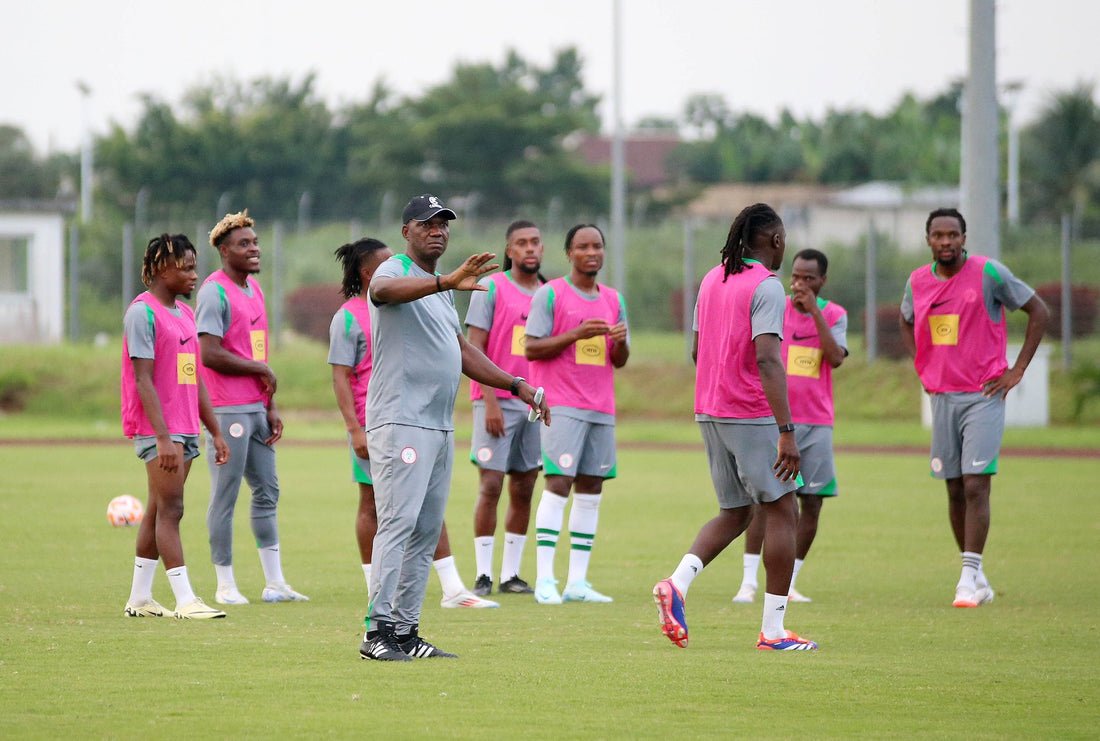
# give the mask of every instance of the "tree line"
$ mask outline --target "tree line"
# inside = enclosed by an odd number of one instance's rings
[[[501,64],[459,63],[448,80],[416,96],[398,96],[380,79],[364,100],[332,108],[319,96],[314,73],[298,79],[265,77],[245,82],[224,77],[192,87],[175,103],[143,95],[141,114],[131,127],[116,123],[95,141],[97,203],[131,219],[182,222],[213,217],[219,204],[248,204],[267,218],[296,219],[304,208],[314,219],[347,219],[378,212],[387,198],[401,200],[413,192],[434,191],[483,216],[504,218],[554,202],[564,213],[592,219],[608,212],[608,168],[586,164],[572,149],[576,138],[600,132],[599,97],[585,90],[582,59],[574,48],[565,48],[543,67],[512,51]],[[883,116],[857,109],[829,110],[820,119],[798,118],[785,109],[772,121],[751,112],[733,110],[720,95],[691,94],[678,118],[640,121],[639,130],[669,130],[688,134],[666,162],[675,182],[667,206],[690,197],[700,186],[718,182],[797,182],[845,185],[880,179],[917,185],[958,183],[961,82],[924,100],[907,93]],[[1100,231],[1100,119],[1092,85],[1053,94],[1039,117],[1021,131],[1021,194],[1024,220],[1052,221],[1069,211],[1090,231]],[[74,189],[79,164],[76,152],[37,158],[25,134],[17,127],[0,124],[0,199],[49,198]]]

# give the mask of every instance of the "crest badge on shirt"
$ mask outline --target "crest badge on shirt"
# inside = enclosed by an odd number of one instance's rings
[[[417,458],[417,453],[413,447],[405,447],[400,453],[400,459],[406,464],[410,465],[416,462]]]

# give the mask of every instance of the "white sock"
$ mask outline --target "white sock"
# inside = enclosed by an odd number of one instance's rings
[[[975,579],[975,584],[976,588],[989,588],[990,586],[989,582],[984,572],[984,565],[979,562],[978,570]]]
[[[527,535],[505,532],[500,577],[502,583],[514,577],[519,577],[523,551]]]
[[[217,588],[219,589],[230,587],[236,588],[233,568],[232,564],[226,565],[220,565],[214,564],[217,581]]]
[[[743,553],[743,573],[742,586],[750,586],[755,590],[758,586],[758,581],[757,577],[758,569],[761,559],[761,553],[752,554]]]
[[[598,512],[602,494],[588,494],[574,493],[569,521],[570,537],[570,551],[568,575],[568,583],[586,581],[591,552],[598,523]]]
[[[366,562],[362,567],[368,590],[368,604],[370,597],[370,590],[371,564]]]
[[[564,510],[569,498],[559,496],[545,489],[541,496],[536,513],[536,552],[537,580],[554,579],[554,560],[555,550],[564,517]]]
[[[795,587],[795,582],[801,568],[804,563],[804,559],[795,558],[794,563],[789,591],[794,591]]]
[[[963,552],[961,555],[963,564],[959,580],[957,587],[965,587],[971,589],[976,589],[975,585],[977,574],[981,570],[982,554],[971,552]]]
[[[492,571],[492,564],[495,539],[491,534],[490,536],[479,536],[474,538],[475,552],[475,563],[477,576],[486,575],[491,575]]]
[[[788,599],[787,595],[775,595],[765,592],[763,615],[761,631],[765,639],[773,640],[785,637],[784,618]]]
[[[134,605],[139,605],[152,599],[152,588],[158,562],[156,559],[148,559],[135,556],[135,560],[131,591],[128,603]]]
[[[186,566],[183,565],[166,571],[167,577],[174,594],[176,601],[176,609],[188,604],[195,599],[195,595],[190,584]]]
[[[684,556],[670,578],[683,597],[686,597],[689,588],[693,580],[704,568],[702,561],[696,556],[689,553]]]
[[[434,561],[433,565],[440,580],[444,597],[452,597],[465,591],[465,587],[458,572],[453,555]]]
[[[286,584],[281,565],[280,547],[278,543],[271,546],[258,548],[262,568],[264,573],[267,586],[279,587]]]

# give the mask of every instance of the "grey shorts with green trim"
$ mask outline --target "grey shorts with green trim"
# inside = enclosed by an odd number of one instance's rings
[[[1005,404],[998,395],[987,399],[981,392],[951,392],[931,395],[932,425],[930,464],[932,476],[939,479],[954,479],[966,475],[995,474],[1004,430],[1005,416]]]
[[[144,462],[148,462],[157,458],[156,436],[133,436],[135,454]],[[198,435],[171,434],[173,442],[181,443],[184,448],[184,462],[189,461],[199,456]]]
[[[760,424],[725,423],[710,421],[699,421],[712,480],[719,504],[722,509],[730,509],[774,501],[802,485],[802,478],[785,482],[776,478],[772,467],[776,461],[779,432],[774,423]]]

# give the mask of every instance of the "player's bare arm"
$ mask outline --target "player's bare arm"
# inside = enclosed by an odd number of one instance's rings
[[[782,427],[791,424],[792,420],[787,393],[786,376],[781,357],[779,336],[774,334],[761,334],[754,338],[757,365],[764,393],[778,425]],[[792,480],[798,475],[800,468],[800,456],[793,432],[780,433],[777,451],[777,458],[773,466],[777,478],[782,481]]]
[[[157,452],[157,464],[163,471],[172,472],[177,471],[182,462],[181,447],[172,441],[163,413],[161,403],[153,382],[154,360],[145,358],[131,358],[134,372],[136,390],[146,415],[155,433]]]
[[[200,419],[210,435],[215,448],[215,464],[220,466],[229,460],[230,451],[223,436],[207,390],[200,376],[198,380],[199,413]]]
[[[505,433],[505,423],[502,409],[496,395],[491,393],[484,393],[482,398],[485,408],[485,429],[492,437],[502,437]],[[482,352],[487,354],[489,331],[479,327],[469,326],[467,339],[470,344]]]
[[[222,338],[208,333],[200,333],[199,337],[201,357],[204,366],[225,375],[244,376],[255,376],[259,378],[264,387],[265,394],[272,396],[277,390],[277,380],[274,372],[268,364],[243,357],[225,349],[222,343]]]
[[[983,386],[983,396],[990,397],[1000,394],[1002,401],[1006,397],[1008,392],[1020,382],[1038,347],[1050,317],[1050,312],[1044,301],[1037,295],[1033,295],[1021,308],[1028,316],[1024,342],[1013,366],[1000,376],[985,382]]]
[[[613,367],[618,368],[623,368],[629,358],[630,350],[627,340],[627,327],[623,321],[609,327],[608,336],[611,341],[610,352],[610,359]]]
[[[369,459],[365,430],[360,426],[355,410],[354,394],[351,385],[352,367],[333,363],[332,368],[334,394],[336,398],[338,407],[350,437],[351,444],[357,456],[364,459]]]
[[[609,334],[611,327],[604,319],[592,318],[585,320],[572,330],[547,337],[537,338],[526,334],[525,355],[528,360],[538,360],[551,359],[559,355],[579,340]]]
[[[470,256],[454,271],[446,275],[426,276],[376,276],[371,282],[369,289],[370,298],[375,305],[408,303],[433,294],[451,290],[474,291],[488,291],[487,287],[477,284],[481,276],[499,268],[498,264],[489,262],[497,255],[487,252]]]
[[[462,362],[462,373],[482,385],[511,390],[515,378],[495,364],[480,350],[467,341],[463,335],[459,334]],[[524,379],[518,385],[514,392],[517,397],[530,406],[535,406],[536,389]],[[537,406],[544,424],[550,426],[550,414],[549,405],[544,397]]]

